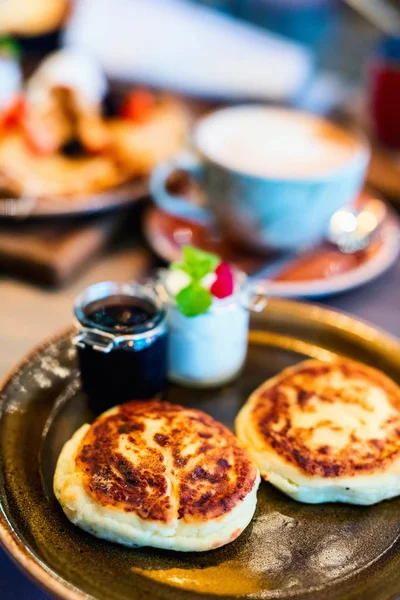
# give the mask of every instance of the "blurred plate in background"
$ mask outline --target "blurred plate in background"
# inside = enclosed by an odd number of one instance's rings
[[[43,198],[33,199],[32,204],[27,203],[28,211],[10,215],[0,214],[0,221],[9,219],[13,220],[21,218],[25,220],[30,219],[40,219],[83,216],[120,209],[135,203],[142,199],[148,195],[148,182],[147,178],[139,178],[128,182],[124,183],[113,189],[108,190],[99,193],[87,195],[62,196],[49,198]],[[15,199],[16,210],[18,211],[18,198]]]
[[[156,208],[151,208],[144,217],[144,234],[150,246],[157,255],[168,263],[180,259],[182,245],[191,244],[220,255],[226,260],[244,270],[255,279],[268,284],[268,293],[273,296],[292,297],[320,297],[338,293],[358,287],[378,277],[393,265],[400,252],[400,225],[398,219],[391,210],[376,240],[365,250],[351,254],[344,254],[337,248],[325,242],[313,249],[291,258],[268,257],[255,254],[234,246],[213,229],[176,218]]]

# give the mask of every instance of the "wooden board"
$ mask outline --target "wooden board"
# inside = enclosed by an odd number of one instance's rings
[[[25,224],[18,227],[0,227],[0,270],[4,273],[26,278],[37,283],[55,286],[60,286],[71,280],[80,270],[101,253],[121,223],[121,216],[107,216],[89,222],[72,224],[50,223],[43,225],[31,225]]]

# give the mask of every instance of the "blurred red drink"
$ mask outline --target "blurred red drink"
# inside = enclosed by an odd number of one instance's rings
[[[369,62],[368,69],[368,100],[370,117],[375,134],[379,141],[394,149],[400,149],[400,37],[386,38],[379,43]]]

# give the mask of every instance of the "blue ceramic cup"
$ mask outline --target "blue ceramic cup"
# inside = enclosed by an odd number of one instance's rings
[[[294,251],[312,246],[323,238],[328,229],[330,219],[335,212],[355,199],[363,183],[369,156],[369,148],[364,138],[317,117],[293,110],[252,105],[222,109],[200,120],[193,134],[193,152],[183,154],[173,160],[159,164],[153,173],[151,181],[152,196],[161,209],[180,218],[205,224],[216,223],[224,234],[234,242],[259,251]],[[196,179],[204,193],[203,205],[193,202],[193,198],[169,194],[167,182],[173,172],[183,169]]]

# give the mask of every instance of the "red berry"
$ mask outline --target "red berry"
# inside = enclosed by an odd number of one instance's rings
[[[15,96],[12,100],[3,110],[0,114],[0,129],[3,129],[17,125],[19,125],[23,118],[26,110],[25,100],[21,93]]]
[[[232,295],[234,288],[234,280],[233,273],[229,264],[227,263],[222,263],[216,268],[215,273],[217,278],[210,288],[211,294],[215,297],[222,299]]]
[[[155,96],[149,91],[145,89],[137,89],[131,92],[130,92],[120,110],[120,113],[123,118],[139,123],[144,123],[150,119],[154,111],[156,104]]]
[[[214,272],[219,276],[223,276],[227,275],[233,278],[233,274],[230,266],[229,263],[225,262],[221,262],[217,267]]]

